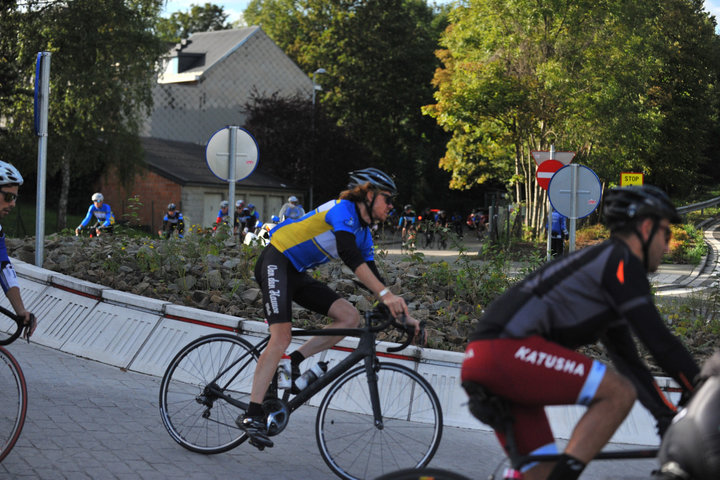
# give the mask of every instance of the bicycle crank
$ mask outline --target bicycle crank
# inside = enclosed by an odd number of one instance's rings
[[[270,437],[278,434],[284,430],[288,423],[289,419],[289,411],[286,404],[283,400],[276,398],[272,399],[266,399],[262,405],[267,417],[267,430]]]

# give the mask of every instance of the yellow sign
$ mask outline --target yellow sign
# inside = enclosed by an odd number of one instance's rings
[[[621,172],[620,187],[635,185],[643,185],[643,179],[644,173]]]

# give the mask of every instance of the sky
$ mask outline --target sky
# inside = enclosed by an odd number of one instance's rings
[[[172,13],[178,11],[189,11],[191,4],[202,5],[208,2],[213,3],[217,5],[222,6],[224,11],[229,14],[228,20],[232,22],[240,18],[243,11],[251,0],[167,0],[163,16],[168,16]],[[705,9],[717,18],[716,19],[720,18],[720,0],[705,0]],[[452,0],[434,0],[438,3],[448,3]]]

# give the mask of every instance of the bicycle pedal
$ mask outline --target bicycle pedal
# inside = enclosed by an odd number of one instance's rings
[[[274,446],[274,444],[271,440],[267,439],[267,442],[263,439],[250,438],[249,442],[252,446],[256,447],[259,451],[263,451],[266,447],[270,447],[270,448]]]

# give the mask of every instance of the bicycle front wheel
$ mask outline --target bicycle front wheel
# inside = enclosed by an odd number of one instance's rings
[[[8,455],[19,437],[23,427],[27,410],[27,388],[23,373],[14,357],[6,350],[0,347],[0,462]]]
[[[405,469],[387,474],[377,478],[374,480],[470,480],[469,478],[454,472],[448,470],[435,468],[424,468],[420,469]]]
[[[441,406],[432,386],[419,374],[401,365],[390,363],[378,363],[377,386],[383,425],[376,425],[373,413],[368,380],[364,365],[348,372],[331,385],[319,408],[316,423],[316,436],[322,457],[335,474],[345,479],[372,479],[380,475],[403,468],[419,468],[425,466],[432,458],[440,443],[443,425]]]
[[[246,439],[245,433],[236,426],[235,419],[244,412],[241,408],[229,403],[221,396],[228,396],[237,401],[248,403],[258,356],[252,345],[242,338],[228,334],[212,334],[195,340],[182,349],[169,364],[161,382],[159,402],[161,417],[168,432],[175,441],[191,451],[208,454],[221,453],[236,447]]]

